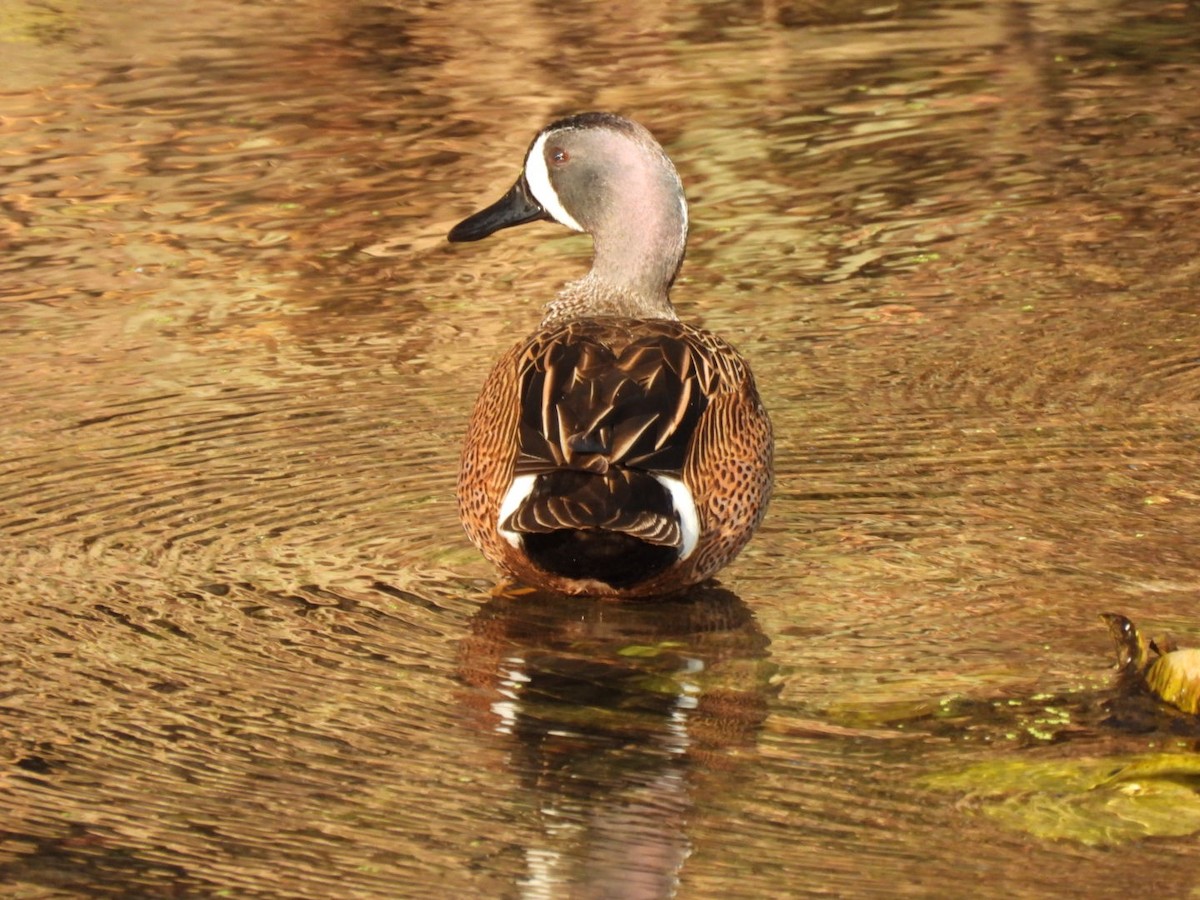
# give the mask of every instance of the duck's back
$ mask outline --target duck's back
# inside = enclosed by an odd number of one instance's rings
[[[562,467],[602,473],[615,465],[680,477],[688,446],[701,416],[713,395],[735,389],[746,377],[745,367],[723,342],[710,334],[671,320],[629,320],[618,318],[580,319],[538,334],[525,344],[516,371],[520,389],[520,451],[515,474],[535,474]]]
[[[634,594],[653,582],[692,583],[734,555],[759,519],[769,484],[734,485],[746,461],[770,452],[769,424],[758,433],[736,434],[743,421],[765,421],[748,367],[732,347],[713,334],[672,320],[599,317],[572,320],[544,329],[506,353],[490,375],[475,410],[466,440],[459,486],[460,508],[470,536],[489,558],[519,578],[574,592],[613,591]],[[744,497],[744,529],[732,522],[713,523],[714,511],[738,512],[738,497]],[[722,539],[722,528],[739,532]],[[741,443],[744,453],[728,452]]]

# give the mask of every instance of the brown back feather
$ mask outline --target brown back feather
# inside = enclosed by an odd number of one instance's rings
[[[521,411],[519,426],[520,453],[515,474],[538,474],[564,468],[604,475],[612,466],[679,476],[682,471],[692,437],[721,375],[705,358],[711,336],[671,320],[635,322],[615,317],[572,321],[539,336],[529,345],[519,368]]]

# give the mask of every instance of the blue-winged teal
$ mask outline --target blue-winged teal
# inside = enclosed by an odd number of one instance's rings
[[[714,334],[680,322],[667,295],[684,255],[688,212],[680,178],[668,157],[646,128],[613,114],[587,113],[555,121],[536,136],[527,153],[522,174],[503,198],[452,228],[449,241],[475,241],[505,227],[548,219],[594,237],[592,269],[549,302],[539,328],[503,355],[486,380],[468,426],[458,482],[459,512],[470,539],[491,562],[525,584],[570,594],[639,597],[669,594],[708,578],[737,555],[762,520],[771,488],[772,430],[747,364],[734,348]]]

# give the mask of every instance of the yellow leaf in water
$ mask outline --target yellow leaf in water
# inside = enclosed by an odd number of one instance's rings
[[[1168,653],[1155,660],[1147,671],[1145,677],[1148,688],[1165,702],[1187,713],[1194,714],[1200,713],[1200,649],[1183,649]]]

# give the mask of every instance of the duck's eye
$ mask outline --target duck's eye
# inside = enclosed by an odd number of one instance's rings
[[[563,147],[552,147],[549,152],[549,156],[552,163],[557,166],[561,166],[567,163],[570,159],[570,154]]]

